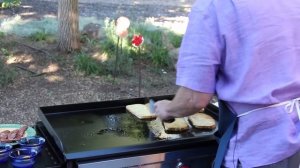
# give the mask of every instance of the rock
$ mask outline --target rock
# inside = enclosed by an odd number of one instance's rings
[[[85,25],[82,31],[81,30],[81,35],[87,36],[90,39],[98,39],[99,37],[100,26],[102,25],[94,23],[90,23],[86,25]]]

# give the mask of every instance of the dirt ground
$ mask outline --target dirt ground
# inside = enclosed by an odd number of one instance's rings
[[[161,1],[157,0],[112,0],[108,1],[104,0],[79,0],[79,11],[81,16],[93,16],[102,19],[106,17],[112,18],[116,18],[122,15],[130,17],[131,20],[145,20],[145,18],[154,17],[152,18],[161,19],[169,17],[173,18],[183,16],[181,17],[186,17],[192,5],[195,0],[165,0]],[[0,11],[0,18],[2,17],[10,16],[14,14],[20,14],[24,18],[39,18],[45,15],[57,15],[57,1],[53,0],[40,0],[36,1],[32,0],[22,0],[22,5],[20,8],[16,8],[9,10]]]
[[[55,45],[50,45],[38,44],[37,48],[43,48],[43,50],[49,52],[52,56],[31,48],[25,45],[33,46],[37,44],[31,44],[22,38],[10,36],[6,41],[12,41],[12,48],[14,55],[10,60],[18,73],[18,77],[14,83],[4,87],[0,88],[0,123],[15,123],[32,125],[40,119],[37,114],[39,107],[87,102],[91,102],[132,98],[138,97],[138,80],[137,75],[125,76],[118,76],[114,82],[109,78],[105,76],[84,76],[75,72],[70,58],[67,56],[61,57],[55,50]],[[182,17],[186,18],[193,2],[192,0],[165,0],[161,1],[157,0],[111,0],[108,2],[105,0],[79,0],[79,10],[81,16],[95,16],[101,19],[108,17],[115,18],[122,15],[129,16],[133,20],[144,20],[149,17],[155,18],[162,21],[165,17],[172,18]],[[154,73],[145,68],[142,72],[143,74],[141,97],[164,95],[174,94],[177,88],[175,85],[175,71],[173,70],[158,73]],[[57,1],[50,1],[23,0],[20,8],[5,10],[0,10],[0,19],[19,14],[25,19],[38,19],[45,15],[56,15],[57,11]],[[30,15],[22,15],[22,13],[33,13]],[[33,72],[27,71],[21,68],[23,67]]]

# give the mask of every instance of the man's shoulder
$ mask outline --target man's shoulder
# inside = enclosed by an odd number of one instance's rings
[[[211,6],[213,2],[214,3],[215,0],[196,0],[193,6],[193,9],[196,10],[203,11],[209,8],[210,4]]]

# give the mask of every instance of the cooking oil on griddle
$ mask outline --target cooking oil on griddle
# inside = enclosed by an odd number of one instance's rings
[[[104,114],[100,112],[93,111],[93,112],[68,113],[64,115],[55,115],[48,116],[48,120],[60,138],[64,147],[65,152],[74,152],[92,150],[96,150],[117,147],[128,146],[133,145],[144,144],[151,141],[150,133],[146,123],[137,119],[131,115],[127,113],[120,113]]]

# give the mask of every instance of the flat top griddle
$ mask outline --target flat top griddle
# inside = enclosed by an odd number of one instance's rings
[[[180,138],[171,140],[159,140],[152,134],[147,125],[147,121],[142,121],[126,111],[125,105],[137,103],[147,103],[150,98],[138,98],[136,99],[131,99],[100,102],[76,104],[45,107],[40,107],[39,115],[46,128],[51,135],[62,152],[67,159],[81,159],[99,157],[117,156],[118,155],[142,152],[146,150],[158,150],[164,148],[169,148],[173,146],[194,143],[199,143],[199,141],[205,141],[209,139],[213,139],[213,131],[209,132],[198,131],[193,129],[187,133],[180,134]],[[217,108],[211,105],[205,111],[215,118],[217,117],[216,112]],[[151,97],[155,100],[170,99],[174,96],[169,96]]]
[[[115,147],[124,146],[143,144],[153,141],[145,122],[139,121],[133,116],[127,113],[123,113],[123,109],[120,109],[120,113],[112,114],[113,113],[106,114],[102,111],[103,112],[98,111],[90,112],[89,111],[80,113],[69,113],[62,116],[58,114],[52,115],[47,116],[49,121],[52,125],[64,145],[65,152],[69,153],[89,150],[111,148]]]

